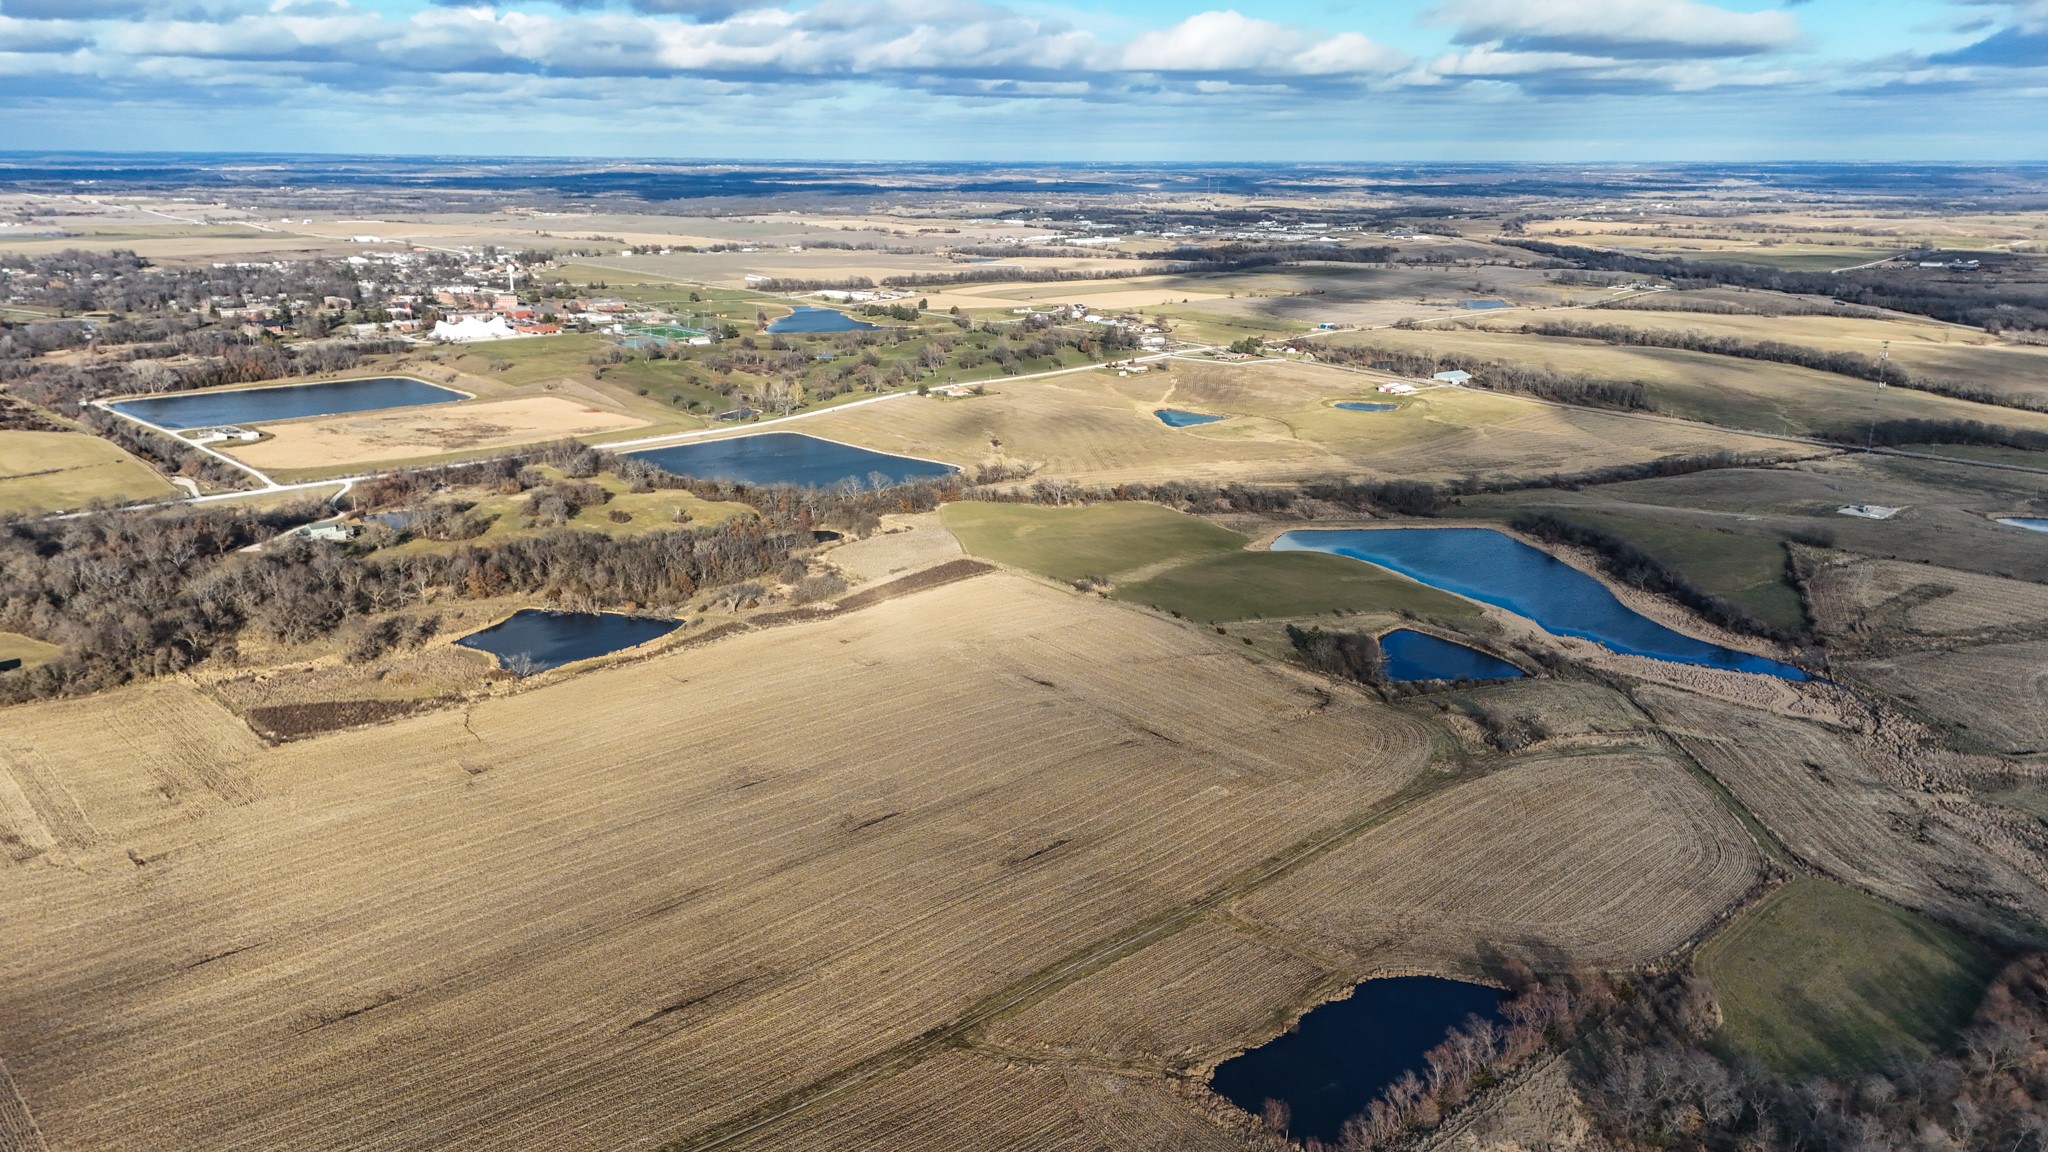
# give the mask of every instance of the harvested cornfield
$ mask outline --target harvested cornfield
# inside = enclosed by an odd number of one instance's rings
[[[1319,999],[1333,975],[1330,967],[1230,924],[1226,919],[1210,918],[1122,960],[987,1030],[986,1039],[993,1045],[1040,1055],[1123,1061],[1157,1069],[1180,1070],[1224,1057],[1244,1046],[1246,1038],[1275,1033]]]
[[[1472,957],[1486,943],[1552,960],[1563,954],[1596,962],[1629,963],[1664,955],[1701,933],[1756,883],[1762,873],[1759,852],[1742,825],[1678,764],[1644,749],[1529,759],[1434,796],[1238,904],[1239,912],[1323,952],[1387,968],[1428,964],[1441,955]]]
[[[1972,819],[1964,806],[1927,803],[1886,780],[1847,740],[1820,726],[1657,687],[1638,687],[1635,697],[1795,856],[1818,871],[1900,903],[1990,928],[2003,913],[2017,909],[2037,918],[2048,915],[2048,894],[2039,881],[2005,861],[1989,841],[1996,833]]]
[[[1034,1152],[1129,1152],[1133,1149],[1171,1149],[1175,1152],[1250,1152],[1267,1147],[1244,1132],[1212,1121],[1162,1079],[1093,1069],[1069,1069],[1014,1063],[972,1052],[948,1052],[918,1067],[758,1130],[722,1147],[761,1152],[926,1148],[962,1152],[1030,1149]]]
[[[811,623],[764,629],[386,724],[264,748],[217,705],[178,685],[5,712],[8,778],[38,783],[30,809],[63,799],[69,868],[0,863],[0,1051],[51,1149],[644,1148],[706,1132],[846,1070],[944,1054],[925,1037],[974,1022],[977,1006],[1124,933],[1164,922],[1397,792],[1426,765],[1430,734],[1401,712],[1262,668],[1210,636],[1020,578],[984,574]],[[1209,1122],[1155,1100],[978,1063],[980,1078],[954,1084],[926,1068],[834,1104],[894,1124],[915,1100],[940,1146],[1133,1146],[1201,1146]],[[156,765],[198,761],[262,782],[237,802],[190,809],[151,789]],[[875,1132],[851,1122],[796,1142],[822,1148]],[[1103,1100],[1101,1117],[1075,1117],[1090,1091]],[[830,1108],[791,1121],[834,1123]]]
[[[2048,586],[1941,567],[1832,553],[1807,555],[1829,557],[1805,579],[1808,599],[1822,633],[1861,644],[1882,644],[1889,640],[1923,637],[1959,637],[2024,629],[2048,629]]]
[[[1855,663],[1844,670],[1848,677],[1890,693],[1938,723],[1951,726],[1963,740],[2009,755],[2048,751],[2048,639],[2020,643],[1989,645],[1949,651],[1925,652]]]
[[[262,743],[229,710],[187,687],[164,683],[122,690],[99,697],[5,710],[0,719],[0,848],[18,860],[47,855],[50,862],[75,862],[136,845],[163,828],[188,831],[196,819],[256,801],[265,792],[249,765]]]

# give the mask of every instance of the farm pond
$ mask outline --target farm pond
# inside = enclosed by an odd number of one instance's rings
[[[1348,998],[1323,1004],[1303,1016],[1295,1029],[1219,1065],[1211,1077],[1212,1089],[1249,1113],[1260,1114],[1267,1100],[1283,1101],[1292,1113],[1287,1135],[1298,1141],[1315,1138],[1335,1145],[1346,1120],[1362,1111],[1405,1072],[1423,1073],[1426,1053],[1472,1015],[1504,1024],[1499,1008],[1506,994],[1486,986],[1435,977],[1400,977],[1371,980],[1357,986]]]
[[[2012,517],[1998,519],[1997,523],[2008,526],[2039,532],[2048,533],[2048,518]]]
[[[771,322],[765,330],[770,334],[834,333],[877,329],[877,325],[856,319],[839,310],[797,305],[790,315]]]
[[[1467,680],[1495,680],[1521,678],[1524,673],[1514,665],[1472,648],[1425,633],[1407,629],[1396,629],[1380,637],[1386,675],[1394,681]]]
[[[886,453],[796,433],[774,432],[637,452],[631,454],[675,475],[762,485],[786,484],[822,488],[843,484],[880,487],[957,472],[955,466],[934,461]]]
[[[1395,410],[1400,406],[1392,403],[1376,402],[1339,402],[1333,406],[1344,411],[1371,412],[1383,412]]]
[[[182,430],[458,402],[469,398],[466,394],[411,378],[390,376],[247,389],[178,393],[115,402],[108,406],[121,413],[165,429]]]
[[[1310,550],[1338,555],[1386,568],[1428,585],[1508,610],[1531,620],[1554,634],[1589,639],[1620,653],[1709,667],[1770,675],[1797,682],[1812,679],[1808,673],[1789,664],[1738,651],[1681,634],[1631,610],[1599,581],[1542,551],[1492,528],[1297,530],[1282,534],[1271,546],[1275,551]]]
[[[1175,409],[1158,409],[1154,414],[1160,421],[1171,427],[1180,428],[1221,421],[1227,417]]]
[[[675,620],[607,613],[565,612],[524,608],[500,623],[458,639],[455,644],[495,655],[500,667],[527,675],[647,643],[673,631],[681,624]]]

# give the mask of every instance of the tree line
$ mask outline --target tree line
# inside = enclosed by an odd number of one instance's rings
[[[1521,325],[1520,331],[1530,335],[1597,340],[1610,345],[1676,349],[1784,364],[1943,395],[1979,403],[2048,411],[2048,400],[2033,396],[2008,394],[1957,382],[1917,376],[1895,363],[1882,364],[1861,353],[1827,350],[1775,340],[1748,341],[1732,335],[1693,330],[1644,329],[1627,326],[1554,321]]]
[[[1517,393],[1579,406],[1636,411],[1655,411],[1655,406],[1642,382],[1604,379],[1581,373],[1562,373],[1535,366],[1445,353],[1424,353],[1367,345],[1334,345],[1295,340],[1288,345],[1334,364],[1391,365],[1391,370],[1405,375],[1427,377],[1446,370],[1462,370],[1472,375],[1467,385],[1493,391]]]
[[[2013,283],[1977,273],[1968,278],[1938,278],[1914,275],[1900,268],[1839,273],[1793,271],[1743,263],[1643,257],[1605,250],[1507,237],[1499,242],[1585,270],[1614,271],[1670,279],[1680,287],[1722,285],[1828,297],[1862,305],[1904,311],[1993,331],[2048,328],[2048,286]]]

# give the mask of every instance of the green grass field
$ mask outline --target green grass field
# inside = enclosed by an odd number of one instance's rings
[[[1195,620],[1216,623],[1261,618],[1297,617],[1338,613],[1403,611],[1449,618],[1477,618],[1481,612],[1474,604],[1364,563],[1323,553],[1258,551],[1225,553],[1194,560],[1134,583],[1117,586],[1113,597],[1178,613]]]
[[[62,650],[59,646],[41,641],[16,633],[0,631],[0,663],[13,659],[21,659],[23,669],[32,668],[60,656]]]
[[[1092,575],[1111,579],[1152,566],[1181,562],[1242,549],[1244,537],[1199,519],[1155,504],[1125,503],[1067,507],[962,502],[945,505],[941,519],[970,553],[1067,582]]]
[[[1782,542],[1767,536],[1728,532],[1681,523],[1600,512],[1573,510],[1561,512],[1566,519],[1615,534],[1632,542],[1701,589],[1742,606],[1762,622],[1786,629],[1805,628],[1807,621],[1803,603],[1790,578],[1787,553]]]
[[[125,503],[176,495],[178,490],[158,473],[105,439],[81,433],[36,431],[0,431],[0,513],[15,512],[33,514],[79,509],[96,500]]]
[[[1475,618],[1480,614],[1475,605],[1365,564],[1325,554],[1245,551],[1246,538],[1196,517],[1153,504],[1122,503],[1067,507],[962,502],[945,505],[941,519],[970,553],[1068,582],[1090,575],[1114,581],[1113,597],[1210,623],[1346,613],[1407,611],[1447,618]]]
[[[1832,882],[1799,878],[1772,893],[1703,946],[1695,959],[1699,973],[1711,982],[1725,1017],[1719,1041],[1753,1054],[1773,1069],[1788,1076],[1841,1073],[1872,1066],[1893,1049],[1944,1046],[1970,1017],[1996,964],[1981,947],[1919,916]]]

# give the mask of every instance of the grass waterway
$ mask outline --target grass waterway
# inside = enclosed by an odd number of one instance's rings
[[[468,399],[463,393],[406,377],[389,376],[248,389],[181,393],[114,402],[112,409],[165,429],[182,430],[448,403]]]
[[[1552,556],[1496,530],[1484,528],[1358,530],[1296,530],[1281,535],[1271,546],[1278,551],[1309,550],[1331,553],[1387,568],[1429,585],[1514,612],[1555,634],[1592,640],[1615,651],[1681,663],[1777,676],[1801,682],[1812,677],[1799,668],[1683,635],[1627,608],[1602,583]]]
[[[606,613],[584,613],[523,609],[502,622],[457,640],[457,644],[497,656],[500,666],[524,675],[535,673],[643,644],[668,634],[680,625],[674,620]]]
[[[1471,1015],[1503,1021],[1498,1008],[1505,994],[1486,986],[1435,977],[1402,977],[1366,981],[1347,998],[1327,1003],[1304,1015],[1295,1029],[1220,1065],[1212,1076],[1211,1088],[1248,1112],[1259,1114],[1269,1099],[1284,1102],[1292,1113],[1287,1135],[1298,1141],[1312,1138],[1335,1144],[1346,1120],[1362,1111],[1404,1072],[1424,1070],[1424,1055]]]
[[[671,473],[695,478],[723,480],[763,486],[781,484],[822,488],[848,483],[864,487],[882,487],[958,471],[957,467],[939,462],[885,453],[795,433],[774,432],[632,453]]]

